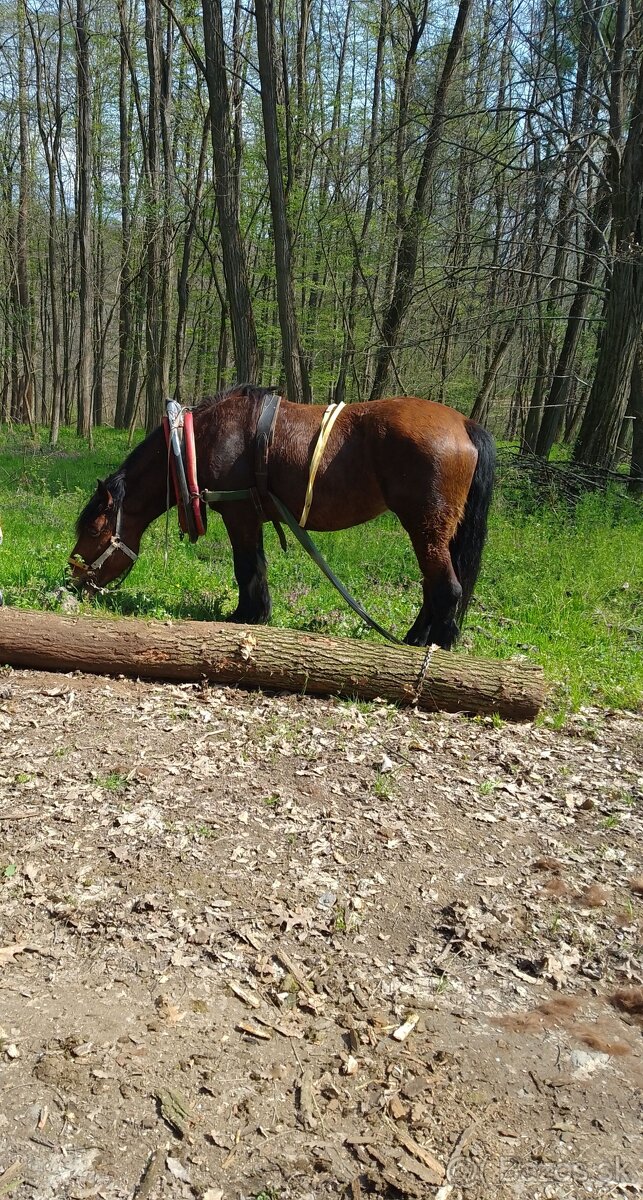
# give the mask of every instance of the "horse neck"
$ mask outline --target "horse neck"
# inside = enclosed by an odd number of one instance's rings
[[[122,468],[125,476],[125,492],[123,502],[123,514],[135,527],[138,533],[142,534],[147,527],[167,509],[168,505],[167,473],[168,463],[167,452],[163,430],[160,426],[140,444],[125,461]],[[171,486],[169,496],[169,507],[175,506],[176,501]]]

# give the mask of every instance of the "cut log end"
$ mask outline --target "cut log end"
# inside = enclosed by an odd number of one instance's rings
[[[70,616],[5,608],[0,611],[0,663],[18,667],[184,681],[199,680],[316,695],[383,700],[424,710],[498,716],[511,720],[533,720],[543,703],[546,689],[542,668],[530,664],[476,658],[440,651],[353,641],[285,629],[188,621],[165,623],[130,618],[108,619],[95,616]]]

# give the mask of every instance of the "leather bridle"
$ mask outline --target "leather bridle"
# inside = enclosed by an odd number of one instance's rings
[[[132,568],[138,557],[137,553],[130,549],[121,538],[120,533],[122,522],[122,504],[118,506],[114,531],[110,535],[110,540],[105,550],[89,564],[79,555],[73,555],[67,560],[70,566],[83,569],[84,573],[81,582],[96,588],[92,578],[114,552],[119,551],[131,559],[131,564],[125,573],[120,577],[119,582],[123,580]]]

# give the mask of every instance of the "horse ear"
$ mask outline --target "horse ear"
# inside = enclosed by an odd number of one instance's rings
[[[97,484],[97,493],[105,508],[110,508],[113,504],[113,498],[104,481],[98,479]]]

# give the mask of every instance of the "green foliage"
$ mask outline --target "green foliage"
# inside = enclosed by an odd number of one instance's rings
[[[97,777],[96,782],[97,786],[105,790],[118,792],[123,790],[127,785],[127,777],[118,771],[113,771],[104,777]]]
[[[585,494],[573,505],[551,496],[541,497],[506,480],[498,487],[481,578],[458,651],[500,658],[519,656],[542,664],[552,685],[550,717],[557,720],[585,702],[637,708],[643,694],[643,564],[640,504],[618,493]],[[0,552],[0,582],[6,604],[22,607],[56,607],[56,590],[65,581],[66,561],[74,542],[74,520],[97,481],[122,461],[128,450],[126,435],[99,428],[93,454],[66,430],[56,451],[28,440],[23,433],[0,431],[0,520],[5,536]],[[222,522],[211,513],[207,537],[194,546],[178,538],[175,513],[171,514],[167,534],[167,563],[165,567],[166,525],[163,517],[144,534],[141,557],[121,589],[80,606],[86,611],[170,618],[223,619],[237,603],[230,549]],[[409,541],[392,515],[339,534],[316,535],[319,546],[341,579],[379,621],[402,636],[414,619],[420,597],[417,565]],[[287,557],[281,553],[274,530],[266,528],[266,542],[276,625],[368,639],[375,637],[342,602],[311,561],[292,542]]]

